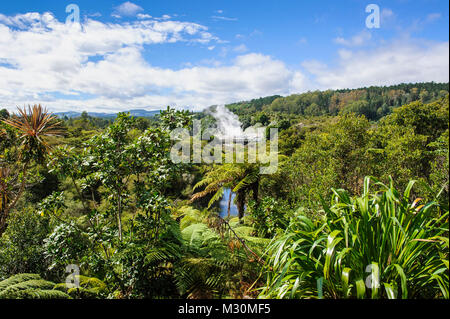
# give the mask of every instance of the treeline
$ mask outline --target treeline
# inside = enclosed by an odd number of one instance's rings
[[[273,184],[278,178],[278,187],[274,187],[281,198],[307,206],[331,195],[333,187],[346,189],[353,195],[360,194],[365,176],[377,176],[387,184],[391,176],[400,188],[404,188],[410,180],[418,180],[432,186],[433,191],[421,189],[422,197],[426,192],[430,196],[439,192],[448,200],[448,137],[449,103],[448,96],[435,102],[425,104],[418,101],[396,108],[393,113],[374,124],[361,115],[345,114],[308,125],[297,124],[280,133],[279,149],[286,157],[277,175],[271,176]]]
[[[286,97],[282,97],[278,95],[227,105],[230,110],[239,115],[244,127],[247,127],[267,118],[276,116],[304,116],[306,117],[328,115],[334,116],[339,114],[354,113],[365,116],[369,120],[378,120],[384,116],[391,113],[397,107],[416,101],[420,101],[424,103],[429,103],[445,96],[449,90],[449,83],[440,83],[428,82],[426,83],[403,84],[379,87],[374,86],[357,89],[352,89],[317,91],[309,92],[301,94],[294,94]]]

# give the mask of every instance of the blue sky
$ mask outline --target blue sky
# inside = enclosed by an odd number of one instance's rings
[[[30,103],[41,103],[56,111],[68,110],[115,111],[138,108],[159,109],[169,104],[179,108],[201,109],[208,105],[226,103],[274,94],[288,95],[317,89],[361,87],[371,85],[389,85],[403,82],[448,81],[449,1],[432,0],[362,1],[353,0],[341,1],[130,1],[18,1],[0,2],[0,106],[9,108]],[[380,28],[367,29],[365,7],[371,3],[378,5],[381,17]],[[72,3],[80,8],[80,25],[66,23],[66,6]]]

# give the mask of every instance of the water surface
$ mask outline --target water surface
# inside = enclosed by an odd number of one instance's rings
[[[219,201],[220,211],[220,217],[224,218],[229,216],[228,215],[228,204],[229,198],[231,191],[232,190],[228,188],[224,190],[224,194],[220,202]],[[238,216],[238,212],[237,207],[234,203],[234,201],[236,194],[232,192],[232,196],[230,208],[230,216]]]

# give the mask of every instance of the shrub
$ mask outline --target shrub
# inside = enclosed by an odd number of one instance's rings
[[[43,274],[47,272],[48,263],[45,258],[44,251],[44,241],[51,229],[49,219],[44,217],[40,217],[35,211],[28,211],[18,212],[10,216],[9,221],[10,225],[0,239],[0,278],[4,278],[19,273],[36,273]]]
[[[258,236],[269,238],[272,238],[276,233],[278,229],[285,229],[287,225],[289,208],[286,204],[280,202],[271,197],[264,197],[259,205],[254,201],[250,201],[249,206],[249,212],[251,216],[254,220],[254,227]]]
[[[84,256],[89,252],[90,244],[88,236],[82,232],[73,224],[59,224],[45,241],[46,256],[52,263],[50,268],[57,266],[65,267],[66,265],[75,263],[80,264]]]

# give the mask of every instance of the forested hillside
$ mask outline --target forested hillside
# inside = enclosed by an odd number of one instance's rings
[[[286,97],[276,96],[266,97],[252,100],[247,102],[243,102],[227,105],[232,111],[239,115],[241,120],[245,126],[249,126],[257,120],[266,125],[267,119],[267,114],[276,114],[282,117],[295,115],[302,116],[309,116],[334,115],[350,113],[354,113],[363,115],[370,120],[377,120],[386,115],[392,112],[394,108],[416,101],[427,103],[434,101],[448,94],[449,87],[448,83],[431,83],[403,84],[385,87],[372,87],[356,89],[317,91],[291,95]]]

